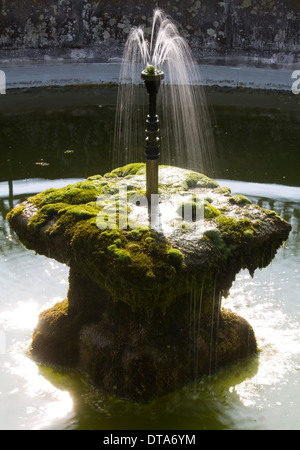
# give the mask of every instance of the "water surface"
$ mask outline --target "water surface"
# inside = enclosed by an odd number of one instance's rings
[[[299,377],[300,361],[300,320],[299,299],[300,277],[300,202],[299,155],[298,148],[300,115],[298,101],[291,96],[280,94],[259,96],[245,92],[209,92],[209,102],[214,106],[212,118],[219,162],[217,175],[221,184],[232,188],[232,192],[245,194],[261,206],[275,210],[294,226],[290,237],[267,268],[256,272],[253,279],[246,271],[239,274],[224,305],[247,319],[254,328],[260,350],[258,355],[227,368],[214,375],[156,400],[147,405],[135,405],[100,393],[93,389],[84,375],[63,369],[40,366],[30,359],[27,350],[39,312],[65,298],[68,287],[68,268],[52,260],[25,249],[9,229],[5,216],[12,207],[29,196],[50,187],[58,187],[97,173],[105,173],[112,169],[109,153],[114,125],[116,89],[104,89],[50,91],[34,90],[27,93],[7,95],[1,108],[0,153],[0,271],[1,277],[0,330],[0,429],[141,429],[150,430],[187,429],[299,429],[300,393]]]

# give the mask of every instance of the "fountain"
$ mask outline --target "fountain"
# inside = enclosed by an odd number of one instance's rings
[[[141,76],[144,81],[149,97],[149,113],[146,122],[146,143],[145,147],[146,167],[146,193],[149,206],[151,205],[151,199],[152,195],[158,195],[158,159],[160,155],[159,151],[160,147],[159,128],[159,119],[156,113],[156,98],[160,85],[161,80],[164,78],[164,73],[155,69],[153,65],[148,65],[146,70],[142,71]]]
[[[145,103],[144,87],[139,87],[142,74],[147,66],[153,66],[157,72],[164,71],[164,80],[160,87],[160,93],[158,97],[158,106],[161,124],[160,131],[163,148],[163,153],[160,157],[161,164],[169,164],[198,171],[211,176],[215,174],[217,165],[210,121],[204,89],[201,85],[201,77],[189,45],[179,32],[173,21],[161,9],[154,10],[151,38],[147,40],[142,27],[134,27],[129,34],[124,51],[120,77],[114,142],[112,150],[113,167],[119,167],[126,164],[141,161],[141,143],[144,138],[144,127],[141,121],[148,107]]]
[[[138,73],[145,83],[149,96],[145,152],[146,162],[133,162],[117,168],[106,174],[91,176],[87,180],[58,189],[51,189],[36,195],[14,208],[8,215],[10,225],[24,245],[29,249],[70,266],[68,298],[42,313],[32,339],[31,350],[33,358],[40,362],[75,367],[88,373],[94,383],[104,391],[135,401],[148,401],[240,359],[255,354],[257,347],[253,329],[247,321],[221,306],[222,298],[226,297],[237,273],[246,267],[253,276],[256,269],[266,267],[274,257],[277,250],[288,237],[291,226],[274,212],[261,208],[242,195],[234,195],[211,178],[188,168],[160,164],[158,178],[159,128],[156,112],[156,96],[161,79],[171,75],[160,67],[170,49],[173,56],[174,42],[166,44],[160,37],[159,54],[164,56],[157,60],[157,52]],[[161,21],[160,29],[168,30],[182,46],[183,40],[178,38],[173,26],[160,11],[155,13],[154,30],[157,26],[157,16]],[[192,129],[187,125],[186,129],[182,126],[176,135],[183,154],[187,152],[186,141]],[[192,138],[197,138],[197,149],[201,148],[200,162],[204,162],[203,145],[204,139],[197,128]],[[132,36],[138,37],[143,51],[148,54],[140,30],[135,28],[129,42],[138,42]],[[124,145],[129,150],[133,138],[127,134]],[[125,126],[122,120],[116,124],[120,131]],[[192,100],[189,96],[186,101],[193,110]],[[193,122],[194,116],[189,115],[186,120]],[[174,94],[177,102],[181,94]],[[200,151],[192,153],[198,157]]]

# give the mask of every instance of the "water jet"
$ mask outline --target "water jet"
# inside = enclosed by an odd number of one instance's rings
[[[141,145],[144,139],[144,128],[141,119],[149,108],[145,101],[144,89],[140,87],[141,73],[149,78],[151,74],[144,69],[152,66],[152,76],[158,80],[158,74],[163,72],[164,80],[159,89],[160,91],[157,99],[160,118],[160,138],[163,143],[163,152],[160,157],[160,163],[195,170],[210,176],[216,176],[217,161],[215,155],[211,124],[204,89],[201,82],[201,76],[188,43],[182,36],[174,22],[161,9],[155,9],[153,16],[153,24],[149,39],[142,27],[134,27],[129,34],[123,54],[121,69],[115,126],[115,137],[112,149],[113,166],[118,167],[136,162],[142,162]]]

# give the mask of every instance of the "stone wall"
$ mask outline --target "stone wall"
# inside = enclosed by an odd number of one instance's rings
[[[19,0],[0,0],[0,61],[21,59],[40,60],[64,59],[71,60],[104,62],[121,56],[125,41],[132,26],[141,25],[150,30],[153,11],[157,6],[165,10],[177,23],[190,44],[197,59],[205,62],[234,63],[249,62],[256,64],[294,64],[299,61],[300,21],[300,0],[164,0],[160,1],[146,0]]]

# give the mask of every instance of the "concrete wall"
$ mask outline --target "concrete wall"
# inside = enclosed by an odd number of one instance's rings
[[[248,63],[259,65],[269,64],[292,65],[300,61],[300,0],[175,0],[171,1],[133,0],[0,0],[0,61],[16,61],[21,59],[44,60],[58,59],[96,62],[102,62],[121,57],[125,41],[132,26],[141,25],[150,30],[153,9],[158,6],[165,10],[178,24],[193,49],[194,54],[199,61],[235,64]]]

